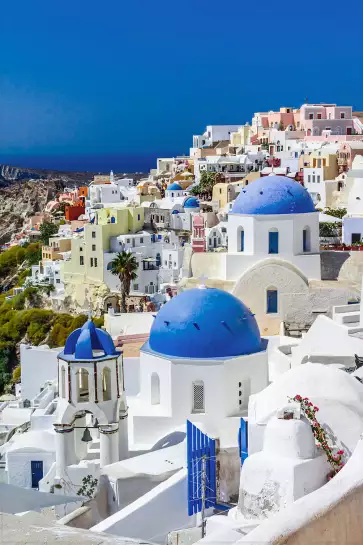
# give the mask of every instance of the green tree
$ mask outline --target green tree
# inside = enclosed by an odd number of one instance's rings
[[[336,209],[332,208],[328,208],[325,210],[325,214],[336,217],[341,219],[342,218],[346,215],[347,211],[347,209],[343,208]]]
[[[41,236],[40,238],[44,246],[45,245],[49,245],[49,239],[50,237],[58,232],[58,227],[53,223],[46,221],[40,225],[40,230]]]
[[[121,292],[121,308],[122,312],[127,313],[126,299],[130,292],[131,281],[136,279],[137,277],[138,264],[136,258],[132,254],[125,251],[121,251],[123,252],[118,253],[115,258],[111,262],[111,273],[119,278],[120,282]]]

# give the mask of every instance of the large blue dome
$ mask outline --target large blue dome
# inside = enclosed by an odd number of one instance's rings
[[[241,301],[232,295],[222,290],[210,288],[195,288],[186,291],[175,297],[163,306],[157,315],[151,329],[149,341],[145,348],[162,355],[181,358],[206,359],[229,358],[258,352],[262,350],[259,328],[253,314]]]
[[[231,211],[232,214],[251,214],[255,215],[282,214],[291,214],[317,212],[310,195],[306,189],[297,182],[287,177],[281,176],[266,176],[258,179],[252,182],[241,191],[234,204]]]
[[[96,328],[92,320],[88,320],[82,327],[75,330],[68,336],[63,351],[57,356],[61,359],[68,361],[89,361],[100,360],[118,357],[119,353],[115,348],[114,344],[110,335],[102,329]]]

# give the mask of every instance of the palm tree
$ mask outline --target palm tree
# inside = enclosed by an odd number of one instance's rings
[[[111,273],[119,278],[120,282],[121,292],[121,311],[125,313],[127,312],[126,299],[130,292],[131,281],[136,279],[137,277],[138,264],[136,258],[132,255],[134,254],[124,251],[117,253],[116,257],[111,261]]]

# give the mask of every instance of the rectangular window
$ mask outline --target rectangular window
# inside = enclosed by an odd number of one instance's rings
[[[138,215],[137,218],[138,216],[138,221],[140,221],[140,214],[138,214]]]
[[[92,246],[92,251],[96,251],[96,246],[94,243]]]
[[[276,231],[270,231],[269,234],[269,254],[278,254],[278,232]]]
[[[94,266],[97,267],[97,258],[94,258]]]
[[[96,232],[94,231],[92,231],[92,238],[96,238]]]
[[[140,242],[142,245],[143,241],[143,237],[140,237]]]
[[[320,175],[318,175],[317,178],[317,183],[320,183]]]
[[[80,265],[84,265],[84,257],[82,256],[80,256]]]
[[[314,119],[314,114],[312,113],[309,114],[309,118],[310,120]]]
[[[320,113],[317,114],[317,119],[322,119],[322,114]]]
[[[56,279],[56,283],[60,283],[60,279]]]
[[[138,284],[134,283],[133,286],[134,291],[138,291],[139,287]]]
[[[126,239],[126,242],[129,243],[130,243],[130,239]]]
[[[90,258],[90,266],[93,267],[93,258]]]
[[[192,412],[195,413],[204,413],[205,411],[204,389],[204,385],[203,381],[197,381],[193,383],[193,408]]]
[[[340,118],[343,119],[345,118],[345,113],[343,112],[340,113]]]
[[[311,175],[308,175],[308,183],[311,183]]]
[[[277,290],[267,290],[267,313],[277,313],[278,311],[278,294]]]
[[[80,251],[83,251],[83,247],[80,247]]]

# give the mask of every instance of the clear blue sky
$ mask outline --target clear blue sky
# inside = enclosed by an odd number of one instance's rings
[[[84,170],[142,170],[153,166],[154,157],[187,152],[192,142],[192,134],[199,134],[207,124],[241,123],[250,120],[254,111],[278,108],[282,105],[299,107],[307,96],[310,102],[331,101],[363,109],[363,35],[361,31],[363,16],[363,0],[352,0],[346,4],[333,0],[306,0],[302,2],[228,0],[230,2],[191,0],[2,0],[1,12],[0,51],[0,162],[29,166],[70,168]]]

